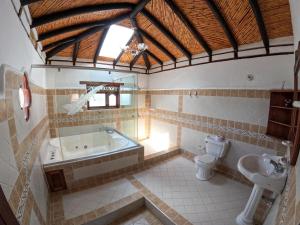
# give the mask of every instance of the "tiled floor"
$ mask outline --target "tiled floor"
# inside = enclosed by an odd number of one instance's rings
[[[66,195],[63,196],[63,203],[64,215],[65,219],[73,218],[84,214],[119,200],[138,191],[133,187],[129,181],[125,179],[121,179],[113,182],[96,187]]]
[[[236,216],[240,213],[247,201],[251,191],[250,187],[218,174],[208,181],[200,181],[195,178],[195,168],[193,162],[181,156],[177,156],[156,165],[151,168],[123,179],[85,190],[63,195],[60,200],[64,213],[63,217],[65,221],[77,219],[81,217],[91,216],[94,217],[104,213],[103,208],[109,207],[109,205],[124,202],[125,197],[130,199],[132,194],[146,197],[151,196],[150,201],[158,203],[161,210],[165,213],[176,217],[179,222],[178,225],[184,224],[205,225],[234,225]],[[147,212],[135,214],[125,220],[120,221],[113,225],[161,225],[161,223],[154,218]],[[83,224],[77,221],[75,224]]]
[[[187,219],[194,225],[235,225],[235,217],[238,215],[245,205],[251,192],[251,188],[247,186],[227,178],[218,174],[209,181],[200,181],[195,178],[195,169],[192,162],[182,157],[177,157],[175,159],[135,175],[135,178],[139,181],[154,194]]]
[[[112,225],[163,225],[150,211],[145,208],[144,208],[140,210],[130,215],[129,215],[125,218],[123,218],[119,221],[117,221],[111,224]]]

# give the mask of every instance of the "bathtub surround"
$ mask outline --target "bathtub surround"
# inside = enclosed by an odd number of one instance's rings
[[[5,194],[12,209],[20,224],[29,224],[31,220],[41,225],[46,225],[48,222],[48,190],[45,182],[41,163],[39,158],[40,150],[45,139],[49,138],[49,125],[46,107],[46,90],[30,82],[32,97],[31,117],[29,121],[25,122],[22,110],[20,109],[18,97],[18,91],[19,87],[22,82],[21,77],[21,73],[17,72],[12,68],[6,66],[5,73],[5,97],[0,100],[0,105],[1,153],[0,161],[1,169],[0,182]]]

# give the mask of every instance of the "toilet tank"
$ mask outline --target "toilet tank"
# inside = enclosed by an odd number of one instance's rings
[[[205,140],[206,146],[206,150],[207,154],[209,154],[214,156],[217,158],[221,158],[225,156],[229,148],[229,146],[230,142],[227,140],[226,139],[222,140],[217,140],[216,136],[207,136]]]

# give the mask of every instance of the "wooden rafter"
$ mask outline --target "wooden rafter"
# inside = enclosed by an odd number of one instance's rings
[[[130,63],[130,69],[131,71],[133,67],[142,54],[142,52],[140,52],[140,53],[136,55]]]
[[[33,3],[35,3],[43,0],[20,0],[21,6],[25,6]]]
[[[72,60],[73,62],[73,66],[77,65],[76,64],[76,61],[77,59],[80,46],[80,42],[76,42],[74,45],[73,52]]]
[[[47,32],[43,33],[39,35],[38,41],[42,41],[46,39],[51,38],[58,35],[76,30],[85,28],[89,28],[97,26],[108,26],[119,22],[127,18],[129,18],[130,14],[131,13],[125,13],[120,15],[115,17],[116,18],[111,18],[98,21],[91,22],[78,24],[65,27],[57,29]]]
[[[143,36],[147,39],[153,44],[161,51],[166,55],[174,62],[176,62],[176,57],[171,53],[161,44],[153,37],[144,30],[140,28],[138,29],[142,36]]]
[[[191,54],[183,45],[177,38],[175,38],[173,34],[162,25],[160,21],[151,14],[148,10],[144,9],[141,12],[151,23],[173,43],[191,62]]]
[[[144,43],[143,39],[141,35],[138,30],[139,27],[138,26],[137,22],[135,18],[131,18],[131,23],[135,30],[135,35],[137,39],[138,43]],[[148,58],[147,54],[144,52],[142,52],[142,55],[147,69],[149,70],[151,66],[151,65]]]
[[[106,36],[109,29],[108,27],[104,29],[101,36],[100,37],[99,42],[96,49],[93,61],[94,64],[96,64],[98,56],[104,42]]]
[[[215,17],[223,29],[234,50],[235,52],[235,58],[239,57],[238,56],[237,54],[238,50],[238,44],[229,26],[223,16],[221,12],[215,3],[214,0],[206,0],[206,2],[209,7],[213,13]]]
[[[147,4],[147,2],[148,4],[150,0],[140,0],[140,1],[132,11],[130,15],[130,18],[135,18],[138,13],[142,11]]]
[[[47,60],[52,57],[59,52],[72,45],[84,39],[97,32],[98,32],[104,28],[102,27],[93,27],[95,28],[91,28],[83,32],[78,35],[75,36],[74,39],[68,42],[60,44],[55,47],[46,53],[46,60]]]
[[[52,22],[66,18],[83,14],[98,12],[107,10],[120,9],[132,9],[136,5],[129,3],[108,3],[106,4],[96,5],[77,7],[79,8],[74,8],[46,15],[36,18],[33,19],[31,27],[32,28],[46,24]]]
[[[200,33],[198,32],[190,21],[186,16],[180,9],[173,0],[165,0],[165,1],[176,15],[177,15],[182,22],[187,28],[191,33],[200,45],[202,46],[209,56],[213,55],[212,54],[212,50],[211,49]]]
[[[266,29],[262,14],[258,3],[257,0],[249,0],[249,2],[251,6],[253,12],[255,16],[256,20],[260,33],[261,36],[264,44],[265,50],[266,48],[266,53],[268,54],[270,53],[269,38]]]
[[[76,38],[76,34],[75,36],[73,36],[59,40],[48,44],[44,46],[43,45],[42,51],[46,51],[59,45],[65,43],[72,41]]]
[[[147,49],[146,51],[145,49],[145,53],[154,59],[158,64],[163,65],[163,63],[155,54],[151,52]]]
[[[113,62],[113,66],[114,66],[118,63],[124,52],[124,50],[122,50],[118,56]],[[129,44],[133,41],[133,37],[135,36],[132,36],[127,43],[126,46],[131,45]]]

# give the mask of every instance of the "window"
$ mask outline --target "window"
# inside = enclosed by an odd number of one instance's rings
[[[85,84],[88,92],[91,88],[103,85],[103,89],[102,89],[95,94],[88,100],[87,105],[88,110],[92,110],[114,108],[120,108],[120,85],[123,85],[123,83],[100,82],[89,82],[81,81],[80,84]]]
[[[116,25],[111,25],[106,36],[102,47],[100,51],[99,56],[102,56],[115,59],[120,53],[132,36],[134,32],[133,30],[122,26]]]
[[[105,107],[106,105],[106,95],[103,93],[98,93],[96,94],[92,97],[89,99],[89,106],[92,107]]]

